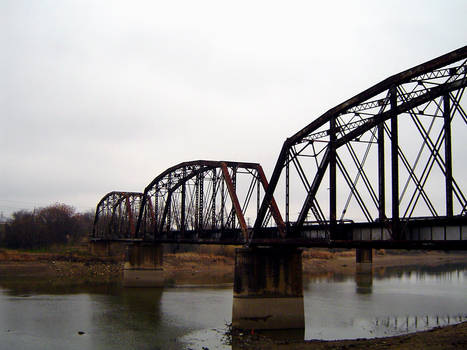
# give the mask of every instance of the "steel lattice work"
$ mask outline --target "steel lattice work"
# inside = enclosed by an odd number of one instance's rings
[[[109,239],[131,239],[135,237],[137,219],[143,194],[138,192],[118,192],[114,191],[109,193],[103,197],[97,205],[92,234],[92,238]]]
[[[333,239],[357,239],[346,229],[349,223],[367,223],[381,228],[381,239],[398,240],[413,239],[413,233],[410,227],[416,221],[440,220],[444,222],[444,239],[446,239],[446,227],[460,220],[462,224],[455,229],[453,239],[463,239],[462,227],[465,223],[467,202],[463,190],[466,184],[465,175],[465,153],[467,146],[467,118],[462,99],[467,82],[467,46],[390,77],[326,112],[294,135],[286,140],[282,148],[254,226],[254,238],[266,237],[267,213],[273,194],[278,201],[282,198],[287,237],[303,238],[309,226],[316,230],[308,230],[309,238],[328,240]]]
[[[265,190],[267,186],[267,181],[261,166],[255,163],[198,160],[179,164],[166,170],[154,179],[145,189],[138,221],[137,236],[146,240],[171,241],[176,240],[199,241],[203,240],[212,241],[227,241],[241,243],[247,241],[250,230],[250,217],[255,219]],[[268,211],[266,221],[274,220],[275,224],[283,232],[283,221],[273,199],[270,206],[274,209]]]

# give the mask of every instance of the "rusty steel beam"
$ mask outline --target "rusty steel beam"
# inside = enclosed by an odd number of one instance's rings
[[[278,228],[279,234],[281,237],[285,237],[286,235],[285,229],[285,225],[278,207],[274,197],[272,197],[271,200],[271,204],[270,209],[273,217]],[[260,180],[264,190],[267,191],[268,187],[268,182],[263,170],[261,166],[259,164],[257,168],[257,169]]]
[[[196,234],[206,235],[213,230],[227,233],[236,228],[237,222],[246,240],[248,236],[248,229],[245,218],[245,214],[249,209],[250,200],[254,193],[251,189],[259,185],[261,178],[266,179],[259,164],[243,162],[199,160],[181,163],[168,169],[156,177],[145,189],[139,214],[136,232],[136,236],[140,238],[148,236],[158,240],[173,234],[180,236]],[[245,180],[250,182],[247,193],[241,192],[244,197],[240,199],[236,189],[239,180],[242,185]],[[156,223],[149,222],[149,212],[153,213],[152,206],[159,208],[156,214]],[[274,217],[281,224],[280,214]],[[170,215],[171,225],[167,222]],[[173,213],[169,207],[173,205]],[[223,192],[227,185],[227,192]],[[258,196],[257,203],[261,202]]]
[[[235,209],[235,213],[239,222],[245,241],[249,240],[248,239],[248,229],[246,223],[234,186],[232,179],[228,171],[227,165],[225,162],[221,162],[221,167],[224,177],[225,182]]]

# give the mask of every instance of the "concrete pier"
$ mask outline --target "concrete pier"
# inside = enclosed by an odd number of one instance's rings
[[[161,244],[150,245],[136,244],[128,247],[127,257],[123,271],[123,286],[128,287],[162,287],[164,284],[164,278],[162,265],[163,263],[163,248]]]
[[[303,329],[305,325],[304,316],[303,288],[302,277],[302,251],[298,249],[280,248],[271,248],[236,248],[234,288],[232,318],[232,324],[233,328],[248,329]]]
[[[110,245],[108,241],[92,241],[90,242],[89,243],[89,250],[92,255],[99,256],[109,256],[109,253]]]
[[[104,241],[93,241],[89,242],[89,248],[92,255],[103,257],[122,257],[125,253],[126,247],[126,243],[122,242],[102,240]]]

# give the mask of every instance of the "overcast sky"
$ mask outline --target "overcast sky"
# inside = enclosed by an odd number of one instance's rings
[[[80,210],[94,209],[100,198],[111,190],[140,191],[160,172],[180,162],[198,159],[231,160],[261,162],[269,178],[283,141],[330,108],[391,75],[465,45],[467,41],[467,1],[271,1],[82,1],[0,0],[0,211],[6,215],[21,208],[30,209],[58,202],[69,204]]]

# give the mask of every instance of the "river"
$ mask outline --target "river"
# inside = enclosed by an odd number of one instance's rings
[[[90,286],[55,285],[46,281],[11,276],[0,280],[0,349],[153,349],[234,349],[225,333],[231,318],[232,298],[232,286],[212,285],[141,289],[137,288],[128,289],[114,284]],[[467,320],[467,264],[451,264],[435,267],[423,267],[387,268],[374,271],[372,275],[367,274],[356,276],[335,275],[324,278],[304,278],[304,294],[306,327],[305,332],[278,334],[287,338],[310,339],[334,339],[379,337],[406,333],[459,322]]]

